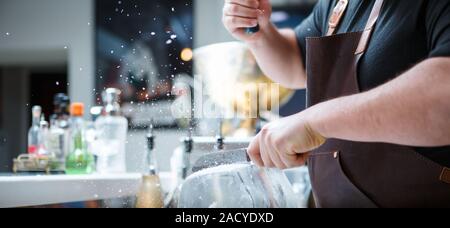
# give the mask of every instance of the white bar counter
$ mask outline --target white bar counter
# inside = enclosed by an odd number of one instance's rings
[[[56,175],[22,176],[18,175],[4,176],[0,176],[0,208],[13,207],[37,206],[64,203],[117,198],[131,196],[135,196],[139,188],[142,175],[137,173],[131,173],[127,174],[103,174],[81,175]],[[167,189],[170,177],[169,173],[161,173],[162,188]]]

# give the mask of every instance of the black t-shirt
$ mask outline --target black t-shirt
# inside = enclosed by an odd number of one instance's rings
[[[437,57],[450,57],[450,0],[386,0],[383,7],[367,51],[361,60],[358,70],[358,77],[360,88],[364,91],[372,89],[387,82],[405,72],[418,63],[428,58]],[[306,38],[325,36],[328,30],[328,21],[333,8],[337,5],[337,0],[319,0],[312,14],[295,29],[302,56],[305,56],[306,44]],[[337,33],[342,33],[362,31],[366,24],[375,1],[376,0],[350,0],[347,10],[338,29]],[[414,148],[421,154],[443,165],[450,167],[450,147],[443,147],[439,148]]]

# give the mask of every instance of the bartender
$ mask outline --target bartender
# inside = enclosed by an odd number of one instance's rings
[[[322,207],[450,207],[450,168],[450,135],[450,0],[320,0],[311,15],[294,30],[276,28],[270,21],[271,5],[269,0],[225,0],[223,19],[226,28],[234,37],[245,42],[255,55],[263,71],[275,81],[288,88],[297,89],[307,88],[308,110],[266,125],[252,142],[248,150],[251,158],[258,166],[284,168],[298,167],[306,163],[309,167],[316,205]],[[258,32],[249,35],[245,28],[260,26]]]

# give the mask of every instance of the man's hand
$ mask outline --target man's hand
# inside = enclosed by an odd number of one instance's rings
[[[271,25],[270,18],[272,12],[272,8],[269,0],[225,0],[225,3],[223,11],[223,22],[226,28],[236,39],[247,42],[251,42],[257,40],[266,29]],[[245,28],[250,28],[258,25],[260,26],[260,32],[253,34],[249,34],[245,33]]]
[[[252,142],[248,150],[249,156],[256,165],[272,168],[284,169],[298,167],[305,164],[307,158],[310,151],[319,147],[327,140],[317,133],[310,125],[308,115],[305,115],[305,113],[300,113],[271,123],[265,126]]]
[[[255,57],[259,66],[264,74],[276,82],[287,88],[298,89],[303,89],[306,85],[306,74],[302,59],[301,53],[294,30],[290,29],[278,30],[274,24],[269,20],[272,13],[272,7],[269,0],[225,0],[223,11],[223,22],[227,30],[237,39],[245,42]],[[259,25],[259,32],[248,34],[245,32],[246,28],[252,28]]]

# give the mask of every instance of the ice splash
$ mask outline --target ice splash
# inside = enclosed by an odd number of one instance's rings
[[[188,179],[192,178],[196,178],[201,176],[208,175],[224,173],[227,173],[233,171],[238,171],[247,168],[251,166],[250,164],[226,164],[228,165],[223,165],[206,169],[204,169],[193,174],[189,177],[188,178]]]

